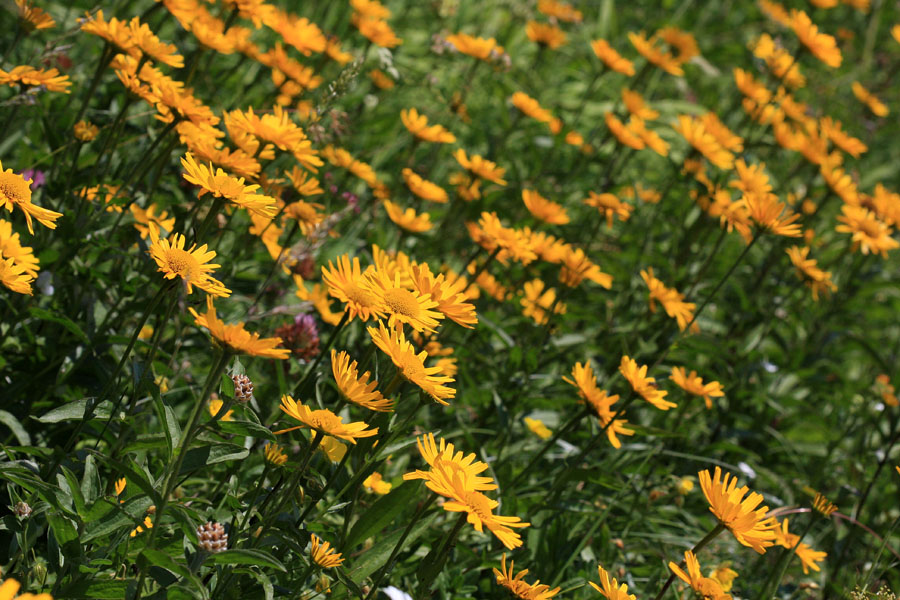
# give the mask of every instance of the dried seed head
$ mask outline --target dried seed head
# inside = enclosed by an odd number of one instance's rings
[[[232,375],[232,379],[234,386],[234,392],[235,400],[239,402],[247,402],[251,400],[253,396],[253,384],[249,377],[243,374]]]
[[[29,517],[32,512],[32,508],[26,502],[20,501],[14,507],[14,511],[17,516],[24,519]]]
[[[220,523],[209,522],[198,527],[197,531],[199,547],[205,551],[211,553],[218,553],[226,550],[228,542],[228,535]]]

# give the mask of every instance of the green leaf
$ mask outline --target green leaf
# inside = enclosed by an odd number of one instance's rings
[[[100,600],[120,600],[127,596],[128,581],[97,578],[93,580],[81,580],[70,587],[62,589],[62,594],[56,597],[93,599]]]
[[[185,474],[201,468],[205,466],[231,460],[239,460],[245,458],[249,455],[249,450],[240,446],[232,444],[214,444],[191,449],[185,454],[179,475]]]
[[[91,504],[101,495],[101,484],[96,466],[96,461],[92,455],[87,455],[85,462],[85,466],[80,488],[86,504]]]
[[[241,435],[254,438],[275,441],[275,437],[269,429],[257,423],[250,421],[229,421],[225,422],[220,420],[217,425],[223,432],[236,435]]]
[[[62,546],[79,539],[77,530],[70,520],[58,514],[48,513],[47,520],[59,545]]]
[[[0,410],[0,422],[9,428],[19,443],[24,446],[27,446],[31,444],[31,440],[29,435],[15,416],[6,411]]]
[[[411,505],[415,497],[420,493],[421,487],[417,481],[413,483],[405,483],[395,488],[388,494],[382,497],[373,504],[353,526],[342,547],[346,552],[382,530],[392,522],[396,516]]]
[[[178,445],[182,435],[181,429],[174,411],[165,403],[159,393],[158,389],[155,385],[151,387],[154,404],[158,418],[163,426],[163,431],[165,435],[170,459],[174,454],[174,449]]]
[[[42,423],[55,423],[70,420],[82,420],[88,413],[89,406],[93,406],[93,417],[101,419],[105,419],[109,418],[113,406],[111,402],[105,401],[95,405],[96,398],[92,397],[74,401],[53,409],[36,419]]]
[[[281,562],[269,553],[261,550],[249,549],[231,549],[210,556],[208,560],[215,564],[231,564],[254,565],[270,567],[283,572],[287,572],[287,570]]]
[[[84,497],[81,490],[80,483],[77,479],[74,473],[64,466],[60,466],[68,492],[71,496],[75,506],[76,512],[81,515],[86,513],[86,505]],[[62,481],[59,489],[63,489]]]
[[[53,322],[63,326],[67,330],[72,333],[82,342],[86,344],[90,343],[87,336],[78,325],[66,317],[41,308],[34,307],[30,307],[28,312],[32,316],[41,320]]]
[[[352,581],[359,584],[387,562],[394,548],[399,541],[405,528],[401,528],[386,535],[370,549],[365,552],[353,566],[349,574]],[[424,533],[435,519],[437,515],[433,514],[422,519],[414,525],[409,535],[403,542],[403,547],[408,546]]]
[[[202,589],[204,585],[191,572],[188,566],[180,563],[164,552],[160,550],[146,548],[140,552],[151,564],[169,571],[189,581],[195,585],[197,589]]]
[[[111,510],[98,520],[86,525],[84,534],[80,537],[81,543],[86,544],[93,540],[107,535],[125,527],[133,528],[136,523],[142,520],[147,510],[154,503],[149,497],[133,497],[121,505],[114,504],[115,501],[102,500],[97,503],[106,502]],[[96,509],[93,506],[91,512]]]

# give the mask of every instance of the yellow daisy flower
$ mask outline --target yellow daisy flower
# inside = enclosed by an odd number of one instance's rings
[[[722,469],[717,466],[712,477],[707,469],[698,473],[701,488],[710,506],[710,510],[722,524],[732,532],[738,542],[754,549],[757,553],[764,554],[767,547],[774,545],[776,535],[774,531],[778,524],[775,518],[768,515],[768,507],[756,508],[763,500],[763,496],[755,492],[744,498],[749,489],[746,485],[737,489],[737,478],[725,473],[723,478]]]
[[[428,356],[426,350],[416,354],[411,343],[406,339],[402,331],[395,328],[387,329],[380,321],[378,328],[368,327],[367,329],[377,347],[389,356],[403,378],[417,386],[439,403],[444,405],[448,405],[447,399],[451,399],[456,395],[456,390],[445,385],[453,382],[453,378],[438,374],[442,370],[438,367],[425,367],[425,361]]]
[[[37,206],[31,203],[32,194],[31,185],[31,180],[27,180],[21,175],[13,173],[12,169],[3,170],[2,162],[0,162],[0,208],[4,208],[11,213],[14,207],[18,207],[25,215],[27,225],[30,233],[33,233],[32,217],[47,228],[56,229],[55,221],[63,214]]]
[[[200,314],[190,306],[188,310],[194,316],[196,325],[207,329],[215,340],[236,354],[242,354],[277,359],[287,359],[290,354],[290,350],[286,348],[278,348],[282,341],[281,337],[260,338],[258,333],[251,333],[246,330],[243,323],[226,324],[217,317],[216,310],[213,304],[212,296],[207,296],[207,310],[205,314]]]
[[[332,348],[331,353],[332,369],[333,375],[341,395],[348,401],[360,407],[379,412],[391,412],[393,408],[393,400],[385,399],[377,389],[378,382],[374,380],[368,381],[371,372],[367,371],[360,376],[357,369],[357,361],[351,363],[349,355],[345,351],[337,352]]]
[[[357,422],[343,423],[343,419],[328,409],[313,410],[302,404],[298,404],[290,395],[283,395],[281,401],[281,410],[291,417],[301,422],[301,425],[274,432],[277,435],[303,428],[308,428],[320,433],[356,444],[356,439],[374,436],[378,434],[378,428],[367,429],[368,425],[364,421]]]
[[[311,539],[310,556],[314,563],[324,568],[331,568],[340,565],[344,560],[340,554],[331,549],[329,542],[324,542],[313,533]]]
[[[506,564],[506,554],[503,553],[501,563],[501,569],[494,568],[493,570],[497,583],[506,588],[513,597],[523,600],[548,600],[556,596],[560,589],[559,587],[551,589],[548,585],[542,584],[537,580],[531,584],[527,583],[523,578],[529,573],[528,569],[524,569],[513,575],[514,571],[514,562],[511,560],[508,570]]]
[[[195,286],[213,296],[226,297],[232,292],[210,275],[214,271],[221,265],[208,262],[217,254],[213,251],[207,251],[207,245],[203,244],[198,248],[195,244],[185,251],[185,236],[176,233],[171,235],[169,239],[161,239],[151,230],[151,245],[148,252],[158,265],[158,271],[164,273],[166,279],[182,278],[185,284],[188,295]]]
[[[564,207],[543,197],[536,190],[523,189],[522,194],[523,202],[530,213],[536,218],[549,224],[560,225],[568,224],[570,219]]]
[[[365,322],[371,317],[380,319],[385,316],[385,311],[382,305],[380,298],[366,287],[361,270],[358,257],[353,257],[352,262],[347,254],[338,257],[336,267],[329,261],[328,267],[322,267],[322,278],[328,289],[329,294],[344,304],[350,319],[357,318]]]
[[[380,300],[381,307],[389,317],[389,325],[397,328],[401,324],[408,324],[417,331],[434,331],[438,325],[438,321],[444,318],[443,314],[433,309],[437,308],[438,304],[430,296],[407,288],[403,283],[399,274],[395,273],[393,277],[381,269],[377,269],[367,272],[364,276],[364,286]]]

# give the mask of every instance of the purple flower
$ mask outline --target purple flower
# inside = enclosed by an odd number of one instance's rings
[[[319,352],[319,340],[317,326],[313,316],[305,313],[296,316],[293,322],[280,327],[275,331],[275,335],[282,338],[282,346],[291,350],[294,355],[303,359],[308,360],[316,356]]]
[[[30,184],[32,191],[37,189],[46,183],[46,176],[43,171],[32,169],[26,169],[20,174],[27,180],[31,180],[31,184]]]

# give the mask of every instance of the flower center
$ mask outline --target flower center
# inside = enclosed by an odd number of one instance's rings
[[[169,270],[179,275],[186,280],[190,281],[194,279],[199,266],[195,258],[188,252],[182,249],[176,248],[171,248],[166,256],[166,260]]]
[[[487,497],[480,493],[476,492],[467,492],[465,498],[467,507],[479,518],[483,521],[490,521],[493,516],[491,508],[489,503]]]
[[[18,204],[29,202],[31,197],[31,190],[29,185],[22,176],[17,175],[10,172],[4,172],[0,174],[0,198],[8,200]]]
[[[364,307],[372,307],[376,305],[376,298],[369,292],[356,285],[351,283],[345,291],[347,297],[350,301],[355,303]]]
[[[410,291],[403,289],[392,289],[385,292],[384,299],[390,311],[393,313],[415,318],[419,316],[421,312],[419,304],[415,295]]]

